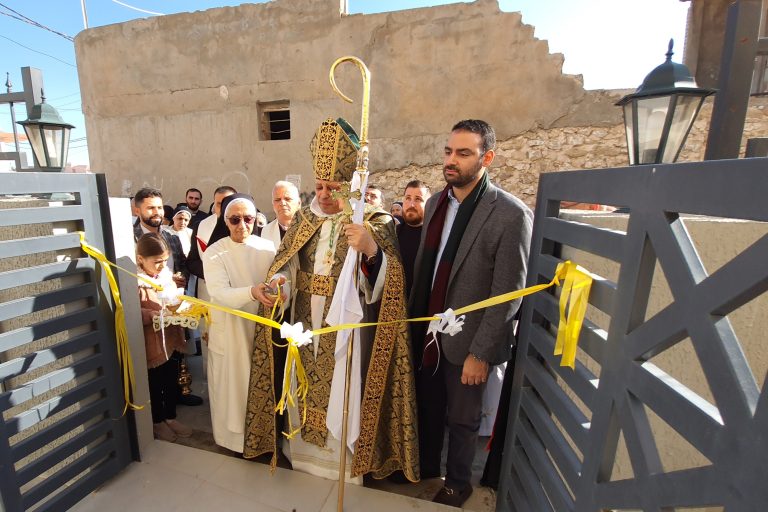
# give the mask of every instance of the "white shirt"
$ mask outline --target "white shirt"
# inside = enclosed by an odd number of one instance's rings
[[[207,247],[208,241],[209,241],[216,224],[218,217],[215,215],[211,215],[204,219],[198,224],[197,231],[197,238],[200,240],[196,240],[200,254],[201,254],[205,251],[205,247],[199,244],[201,240]]]
[[[441,257],[448,239],[460,205],[460,203],[453,194],[452,189],[449,189],[448,196],[448,206],[441,236],[441,239],[434,267],[432,285],[434,285],[434,281]]]

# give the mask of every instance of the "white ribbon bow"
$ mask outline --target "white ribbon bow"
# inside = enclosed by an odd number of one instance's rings
[[[280,334],[283,339],[291,338],[293,345],[300,347],[311,343],[313,335],[311,330],[304,330],[302,322],[298,322],[292,325],[287,322],[283,322],[280,329]]]
[[[462,330],[466,315],[462,315],[456,317],[455,312],[450,308],[443,313],[439,313],[435,314],[440,320],[432,320],[429,325],[427,333],[434,336],[438,332],[452,336],[458,333]]]
[[[158,297],[163,304],[172,305],[180,303],[179,296],[183,294],[184,290],[176,286],[175,282],[170,281],[168,282],[162,283],[162,290],[158,291]]]

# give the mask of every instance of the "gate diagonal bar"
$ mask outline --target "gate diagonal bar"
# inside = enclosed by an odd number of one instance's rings
[[[517,512],[671,511],[764,511],[768,505],[768,486],[765,479],[768,456],[768,392],[766,385],[765,331],[739,321],[750,311],[758,319],[768,318],[768,158],[753,158],[624,168],[545,173],[540,176],[527,287],[549,280],[556,265],[567,258],[591,270],[594,280],[574,370],[553,364],[551,349],[555,344],[558,296],[555,290],[523,302],[506,438],[496,510]],[[619,213],[560,211],[561,201],[620,206]],[[712,245],[729,253],[714,265],[705,256]],[[737,248],[727,235],[748,230],[752,237]]]
[[[113,315],[108,284],[97,264],[81,251],[78,232],[85,231],[96,246],[112,248],[112,235],[104,175],[44,173],[0,173],[0,412],[0,510],[11,512],[30,510],[66,510],[118,473],[131,461],[131,441],[127,416],[123,415],[123,394],[117,358]]]

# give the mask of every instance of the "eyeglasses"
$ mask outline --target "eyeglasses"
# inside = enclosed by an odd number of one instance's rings
[[[235,215],[231,216],[227,219],[230,224],[235,225],[239,225],[243,220],[247,224],[253,224],[257,217],[249,215],[241,216]]]

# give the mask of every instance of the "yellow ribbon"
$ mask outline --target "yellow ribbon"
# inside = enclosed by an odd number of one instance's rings
[[[282,432],[285,437],[292,440],[306,422],[307,411],[306,400],[309,388],[309,383],[298,350],[298,346],[291,337],[287,337],[287,342],[284,346],[273,342],[277,347],[287,347],[286,363],[285,367],[289,369],[296,365],[296,375],[297,383],[296,398],[302,402],[302,414],[300,424],[296,429],[291,429],[290,416],[290,409],[289,412],[289,432]],[[283,374],[283,383],[281,396],[279,401],[275,408],[275,412],[279,412],[281,416],[286,409],[287,403],[295,408],[296,402],[290,393],[291,381],[291,373],[288,371]],[[278,305],[282,302],[281,297],[281,287],[277,287],[277,296],[271,312],[271,319],[274,319]],[[283,312],[281,307],[280,320],[283,318]]]
[[[135,378],[128,340],[124,311],[118,286],[110,267],[110,263],[102,252],[85,242],[85,233],[79,232],[81,246],[84,251],[100,263],[106,275],[115,305],[115,329],[117,345],[117,355],[123,379],[125,406],[122,414],[124,415],[129,407],[134,410],[140,410],[144,407],[131,403],[131,397],[135,391]]]
[[[455,316],[498,305],[559,285],[563,283],[559,304],[560,318],[554,355],[562,355],[560,366],[574,367],[578,338],[586,311],[592,279],[585,270],[569,260],[558,264],[553,279],[548,283],[533,286],[489,298],[457,309]],[[84,234],[80,232],[82,248],[90,255],[99,261],[105,270],[116,305],[115,315],[116,331],[118,339],[118,356],[122,367],[125,386],[126,407],[141,408],[129,402],[130,395],[133,391],[134,376],[128,348],[123,309],[116,283],[109,266],[114,267],[144,281],[157,290],[162,290],[162,287],[107,260],[103,254],[86,243],[84,239]],[[216,304],[182,294],[179,299],[194,305],[182,314],[198,318],[202,316],[209,317],[207,311],[211,308],[280,330],[281,325],[272,319]],[[305,402],[309,385],[297,346],[292,339],[287,338],[287,367],[296,366],[297,387],[296,398]],[[342,324],[311,330],[313,336],[336,332],[341,330],[409,322],[421,322],[439,320],[437,316],[388,321]],[[275,412],[285,410],[286,404],[295,405],[296,401],[290,392],[290,373],[286,373],[280,398]],[[284,435],[291,438],[299,431],[300,427]],[[306,406],[303,406],[302,426],[306,419]],[[274,306],[271,313],[274,318],[276,310]]]
[[[554,355],[562,355],[560,366],[568,366],[574,369],[579,334],[582,326],[588,302],[588,298],[592,282],[592,278],[582,269],[570,261],[559,264],[565,267],[565,277],[559,303],[559,309],[560,317]]]

